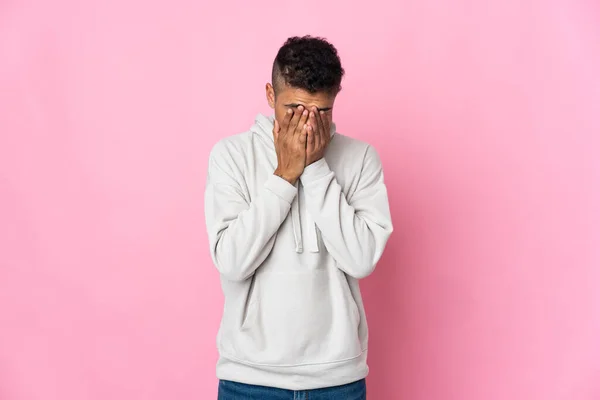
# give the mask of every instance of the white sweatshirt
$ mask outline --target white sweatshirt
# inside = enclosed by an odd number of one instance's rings
[[[258,115],[250,131],[221,140],[211,151],[205,197],[205,214],[212,258],[220,274],[225,304],[217,341],[220,357],[217,366],[217,377],[221,379],[293,390],[304,390],[346,384],[366,377],[368,331],[358,280],[372,273],[393,229],[380,160],[375,150],[366,143],[336,133],[332,123],[332,137],[325,158],[306,167],[296,187],[273,174],[277,164],[273,135],[273,117]]]

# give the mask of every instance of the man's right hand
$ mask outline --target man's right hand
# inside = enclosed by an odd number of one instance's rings
[[[286,180],[291,184],[294,185],[304,170],[306,159],[306,124],[308,120],[309,113],[303,106],[299,106],[296,110],[289,109],[280,126],[276,119],[273,132],[274,136],[275,148],[277,155],[278,165],[274,174]]]

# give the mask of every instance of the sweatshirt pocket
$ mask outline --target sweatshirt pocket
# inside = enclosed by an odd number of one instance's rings
[[[242,324],[238,329],[227,329],[228,334],[221,338],[220,345],[223,355],[251,364],[279,366],[288,366],[327,363],[352,359],[362,354],[358,331],[360,316],[357,305],[353,298],[344,274],[338,270],[323,269],[290,273],[257,273],[252,284]]]

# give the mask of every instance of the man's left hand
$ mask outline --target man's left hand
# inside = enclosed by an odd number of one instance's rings
[[[307,125],[306,159],[306,164],[307,166],[323,158],[326,149],[331,139],[330,130],[330,125],[329,120],[324,111],[319,111],[316,107],[310,110],[309,121]]]

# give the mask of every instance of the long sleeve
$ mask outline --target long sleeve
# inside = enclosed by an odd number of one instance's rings
[[[270,176],[258,193],[250,202],[244,194],[242,177],[235,172],[234,163],[229,154],[217,144],[210,155],[205,195],[205,216],[212,259],[218,270],[226,279],[236,281],[244,280],[251,276],[271,252],[274,242],[276,233],[290,211],[291,204],[297,194],[297,188],[275,175]]]
[[[301,181],[304,188],[307,207],[320,231],[327,250],[336,261],[339,268],[352,277],[359,279],[368,276],[374,269],[383,252],[386,243],[393,230],[386,188],[384,182],[381,162],[375,150],[369,146],[366,150],[358,183],[356,189],[346,198],[333,172],[324,158],[308,166],[301,177]]]

